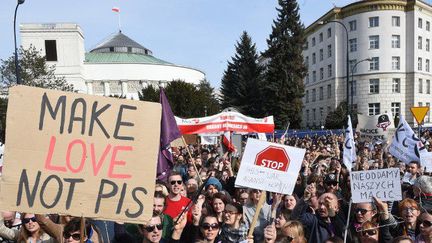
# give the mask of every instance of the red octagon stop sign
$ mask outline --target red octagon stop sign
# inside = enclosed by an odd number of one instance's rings
[[[279,147],[271,146],[269,146],[262,151],[257,154],[256,157],[255,161],[255,165],[261,166],[276,170],[283,171],[287,171],[290,163],[290,159],[288,155],[284,149]]]

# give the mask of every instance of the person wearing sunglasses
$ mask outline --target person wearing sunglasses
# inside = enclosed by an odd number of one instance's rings
[[[359,230],[360,239],[360,243],[381,243],[380,239],[379,238],[379,229],[377,224],[370,221],[366,221],[368,222],[363,223],[360,229]]]
[[[44,231],[40,226],[36,219],[35,215],[30,213],[22,213],[21,216],[21,221],[23,225],[21,228],[19,233],[17,242],[21,243],[25,242],[28,243],[32,242],[45,243],[52,243],[56,242],[55,239],[46,233]]]
[[[415,241],[417,243],[423,243],[432,242],[432,215],[427,212],[424,212],[420,217],[419,223],[420,233],[416,238]]]
[[[73,218],[64,226],[63,233],[63,238],[65,243],[80,243],[81,237],[80,231],[81,223],[81,218]],[[83,237],[83,242],[86,243],[91,243],[95,242],[90,239],[92,236],[94,231],[93,230],[91,225],[89,221],[86,220],[85,225],[85,227]]]
[[[200,241],[204,240],[207,243],[213,243],[220,242],[219,235],[220,225],[218,221],[216,216],[214,215],[209,214],[209,215],[204,216],[201,218],[201,222],[199,224],[200,235],[197,240]]]
[[[163,214],[166,214],[172,218],[176,218],[189,203],[190,199],[181,195],[181,190],[183,187],[183,182],[181,174],[177,172],[173,171],[168,179],[169,190],[169,194],[166,200],[166,207]],[[188,223],[192,222],[192,215],[190,209],[187,214]]]

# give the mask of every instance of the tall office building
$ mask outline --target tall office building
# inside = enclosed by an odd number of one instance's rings
[[[317,127],[324,125],[327,114],[335,109],[340,102],[346,100],[346,68],[347,64],[346,51],[349,55],[349,98],[353,100],[353,108],[362,114],[371,115],[387,112],[391,112],[395,115],[401,113],[410,124],[416,123],[410,111],[412,106],[430,106],[432,101],[431,90],[432,75],[431,70],[431,38],[432,6],[426,2],[415,0],[366,0],[356,2],[343,7],[335,7],[326,13],[306,28],[307,41],[303,53],[308,72],[304,81],[305,87],[303,122],[305,127]],[[425,116],[425,125],[431,125],[430,112]],[[347,36],[344,26],[348,32]]]

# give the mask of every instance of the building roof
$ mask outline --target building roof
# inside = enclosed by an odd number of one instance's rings
[[[85,62],[88,63],[133,63],[150,64],[154,64],[173,65],[173,64],[163,60],[154,57],[150,55],[147,55],[132,53],[113,52],[101,53],[95,52],[85,53]]]
[[[103,41],[90,51],[91,52],[100,52],[104,53],[111,52],[134,53],[136,53],[146,55],[152,55],[152,52],[127,36],[125,35],[120,31],[119,32],[109,37],[105,40]]]

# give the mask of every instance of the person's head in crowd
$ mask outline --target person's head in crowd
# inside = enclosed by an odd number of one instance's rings
[[[432,177],[424,175],[417,178],[414,184],[413,190],[416,197],[431,197],[432,195]]]
[[[196,157],[195,160],[195,164],[198,168],[198,166],[201,167],[202,167],[202,161],[201,157]]]
[[[354,210],[353,210],[355,217],[357,223],[363,223],[367,221],[371,221],[377,214],[377,210],[375,204],[371,202],[366,202],[362,203],[356,203],[354,206]]]
[[[395,167],[396,163],[395,158],[394,160],[393,156],[389,157],[387,159],[387,168],[391,168]]]
[[[284,208],[280,210],[276,213],[275,225],[276,229],[282,229],[283,225],[289,220],[290,220],[291,211],[285,208]]]
[[[196,179],[192,178],[191,178],[186,181],[186,188],[188,195],[191,195],[195,193],[198,189],[198,183]]]
[[[222,193],[218,192],[219,193],[215,193],[212,198],[211,204],[214,214],[216,214],[218,217],[218,221],[222,223],[222,219],[223,213],[225,211],[225,207],[228,202],[228,199],[226,195]]]
[[[287,239],[288,242],[299,243],[305,243],[307,242],[304,234],[304,231],[302,223],[298,221],[289,221],[283,225],[282,228],[282,232],[283,236]]]
[[[323,193],[318,199],[318,207],[317,214],[322,218],[327,218],[333,216],[339,210],[339,206],[337,197],[335,194],[331,193]]]
[[[423,212],[420,218],[420,225],[419,223],[420,230],[420,234],[424,241],[425,242],[432,242],[432,216],[430,213],[426,212]]]
[[[289,210],[293,210],[296,205],[297,201],[297,198],[293,195],[284,195],[282,198],[282,207],[287,209]]]
[[[414,243],[414,241],[408,236],[399,236],[395,238],[390,242],[393,243]]]
[[[184,164],[185,160],[183,155],[179,155],[177,158],[176,162],[178,163],[176,164]]]
[[[67,243],[80,243],[81,236],[80,234],[81,222],[81,218],[73,218],[64,226],[63,233],[64,242]],[[91,230],[91,225],[87,219],[86,221],[84,231],[84,235],[83,242],[86,242],[88,238],[89,233]]]
[[[162,214],[165,209],[166,204],[165,197],[162,193],[163,192],[157,192],[157,190],[154,194],[153,205],[153,213],[156,214]]]
[[[206,150],[202,150],[201,155],[202,161],[206,162],[209,158],[209,152]]]
[[[240,204],[244,206],[245,205],[248,203],[249,198],[249,194],[247,190],[248,189],[245,189],[241,188],[240,190],[239,188],[239,191],[238,195],[237,200]]]
[[[249,203],[250,201],[253,205],[257,205],[259,201],[259,199],[262,193],[262,191],[257,189],[250,189],[249,194]]]
[[[184,184],[182,184],[180,191],[180,195],[184,197],[187,197],[187,190]]]
[[[404,162],[400,161],[398,164],[399,170],[400,170],[400,174],[403,175],[407,170],[406,164]]]
[[[200,231],[204,240],[206,240],[206,242],[214,242],[214,241],[218,235],[220,227],[216,216],[214,215],[208,214],[210,215],[203,216],[199,225],[200,227]]]
[[[417,219],[420,214],[420,210],[417,202],[414,200],[410,198],[406,198],[400,202],[398,206],[399,214],[402,218],[405,223],[405,225],[408,225],[412,227],[415,227],[417,220]]]
[[[243,208],[241,204],[233,202],[232,202],[225,205],[225,210],[223,216],[223,222],[227,225],[234,228],[238,228],[242,220],[243,214]]]
[[[169,177],[168,181],[169,183],[169,193],[171,197],[173,197],[181,194],[181,190],[183,187],[183,182],[180,173],[173,171]]]
[[[369,170],[374,170],[379,169],[379,163],[375,160],[373,160],[369,167]]]
[[[23,226],[20,228],[19,239],[18,237],[18,242],[28,242],[32,241],[30,238],[33,238],[33,241],[34,241],[36,242],[43,233],[43,231],[36,219],[35,215],[30,213],[22,213],[21,216],[21,221]]]
[[[407,166],[407,172],[408,172],[412,175],[417,175],[420,171],[420,163],[417,161],[411,161]]]
[[[197,176],[197,170],[196,172],[195,167],[193,164],[189,164],[191,165],[188,165],[187,171],[188,175],[188,178],[196,178]]]
[[[205,167],[203,167],[200,171],[200,172],[199,174],[202,180],[206,180],[208,176],[207,175],[208,169]]]
[[[169,193],[167,187],[161,182],[157,182],[155,186],[155,192],[160,191],[164,196],[168,196]]]
[[[207,175],[205,175],[209,178],[210,177],[216,177],[217,171],[216,169],[210,168],[209,168],[207,172]]]
[[[366,221],[368,222],[363,223],[359,232],[358,231],[359,235],[360,241],[362,243],[378,243],[379,241],[379,228],[376,227],[378,226],[377,224],[370,221]]]
[[[209,168],[211,169],[218,170],[219,168],[220,163],[219,159],[215,158],[211,158],[208,160],[209,164]]]
[[[163,219],[161,215],[156,215],[154,214],[150,221],[146,224],[140,225],[140,229],[144,237],[144,242],[159,243],[162,237],[163,223]]]
[[[324,186],[326,190],[326,192],[335,193],[337,192],[339,188],[338,185],[339,184],[338,180],[337,175],[333,173],[330,173],[326,175],[324,181]]]
[[[384,167],[384,162],[382,158],[377,158],[376,160],[378,164],[378,168],[381,169],[385,168]]]
[[[329,238],[323,243],[344,243],[344,240],[339,237],[335,236]]]
[[[214,177],[210,177],[207,181],[205,185],[206,196],[207,194],[210,198],[211,197],[218,192],[222,191],[222,185],[218,179]]]
[[[16,220],[16,212],[14,211],[2,211],[1,213],[4,221],[4,225],[9,228],[13,227]]]

